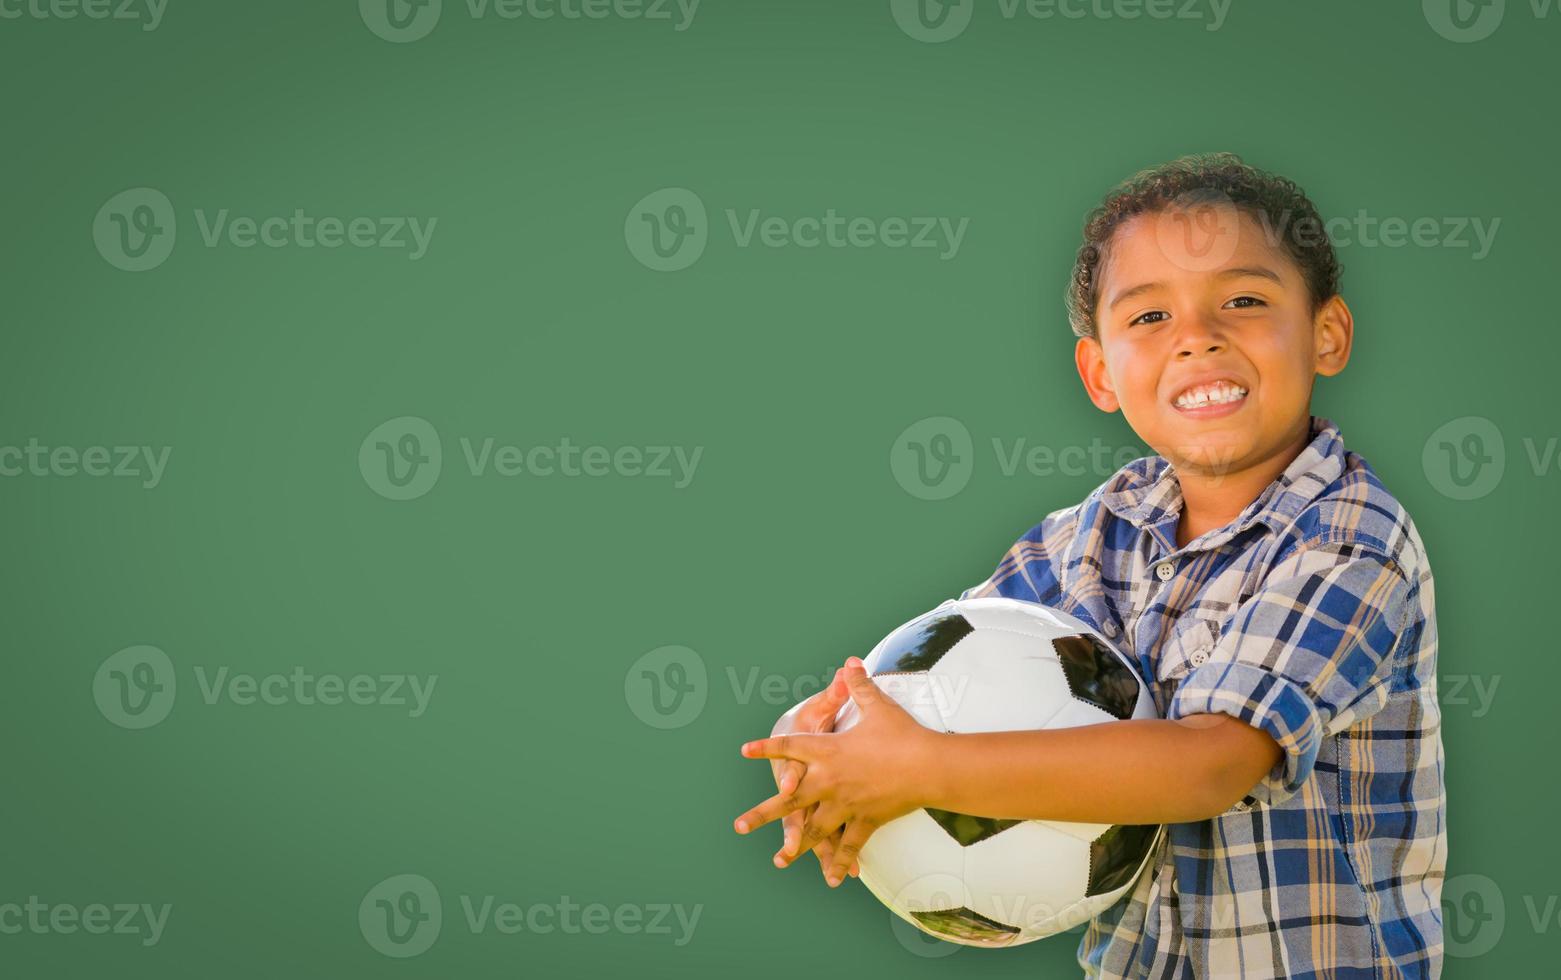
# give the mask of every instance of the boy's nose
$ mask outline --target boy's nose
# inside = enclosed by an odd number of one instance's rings
[[[1179,345],[1177,355],[1178,359],[1186,359],[1201,353],[1208,354],[1214,354],[1222,352],[1225,348],[1225,344],[1221,341],[1210,341],[1198,343]]]
[[[1176,358],[1184,360],[1202,354],[1214,354],[1222,352],[1226,346],[1226,341],[1217,323],[1205,317],[1183,317],[1180,324],[1181,329],[1175,339]]]

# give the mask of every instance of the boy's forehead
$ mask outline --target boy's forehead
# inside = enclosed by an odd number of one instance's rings
[[[1211,276],[1232,268],[1269,268],[1290,282],[1294,263],[1276,241],[1276,235],[1260,217],[1225,203],[1182,207],[1137,215],[1120,225],[1111,237],[1102,266],[1099,295],[1104,310],[1118,293],[1143,283]]]

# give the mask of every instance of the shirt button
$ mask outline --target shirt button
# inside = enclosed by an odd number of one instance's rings
[[[1166,581],[1172,578],[1175,573],[1175,569],[1172,563],[1168,562],[1162,562],[1156,566],[1155,573],[1159,580]]]
[[[1190,652],[1188,659],[1192,666],[1197,667],[1202,665],[1206,662],[1208,655],[1207,651],[1201,649]]]

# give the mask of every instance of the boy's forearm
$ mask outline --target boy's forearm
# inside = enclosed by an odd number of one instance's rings
[[[1243,797],[1281,758],[1280,748],[1267,734],[1236,719],[1221,715],[1202,715],[1176,720],[1142,719],[1060,729],[972,734],[936,733],[929,739],[923,805],[986,817],[1119,824],[1153,824],[1202,820],[1222,812]]]

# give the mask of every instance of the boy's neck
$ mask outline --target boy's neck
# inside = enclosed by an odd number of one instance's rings
[[[1309,415],[1303,417],[1297,430],[1278,452],[1243,469],[1223,472],[1184,463],[1175,468],[1182,492],[1183,502],[1176,533],[1177,548],[1184,547],[1202,534],[1230,523],[1286,470],[1311,441],[1310,419]]]

